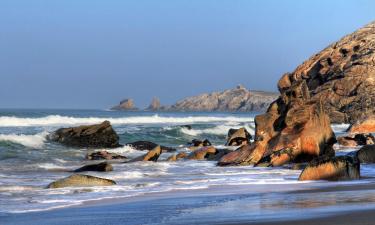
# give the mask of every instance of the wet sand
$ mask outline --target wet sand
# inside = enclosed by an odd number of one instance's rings
[[[202,190],[182,190],[164,193],[152,193],[145,195],[131,198],[88,202],[84,205],[48,211],[0,215],[0,224],[22,225],[26,224],[61,225],[88,224],[92,225],[129,224],[260,224],[267,225],[286,224],[291,225],[300,224],[307,225],[338,224],[342,225],[351,224],[359,225],[375,224],[375,199],[371,196],[375,196],[375,183],[355,184],[349,182],[344,184],[340,183],[329,183],[329,187],[317,188],[305,188],[303,184],[295,191],[291,189],[297,188],[284,185],[274,185],[275,191],[268,191],[253,193],[249,188],[255,187],[246,185],[236,186],[214,187]],[[260,189],[265,187],[259,185]],[[357,198],[363,196],[362,200]],[[320,200],[317,196],[322,196]]]

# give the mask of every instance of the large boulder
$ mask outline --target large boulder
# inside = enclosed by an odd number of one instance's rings
[[[293,85],[288,89],[284,89],[280,98],[272,104],[265,114],[259,115],[255,117],[255,123],[256,127],[255,136],[255,142],[244,148],[239,149],[237,153],[230,153],[230,156],[224,158],[218,165],[239,164],[244,165],[251,164],[256,165],[263,159],[268,158],[272,166],[280,166],[286,163],[293,162],[297,163],[309,161],[316,157],[328,154],[333,156],[333,145],[336,141],[334,133],[331,127],[329,118],[322,106],[321,101],[315,101],[311,100],[306,82],[304,80]]]
[[[114,185],[117,183],[115,181],[107,179],[97,177],[88,175],[79,174],[75,174],[66,178],[55,181],[51,183],[46,187],[49,188],[54,188],[75,187],[79,187],[98,186],[109,186]]]
[[[132,147],[138,150],[151,150],[158,146],[160,146],[163,152],[167,152],[176,151],[176,149],[171,147],[168,147],[160,145],[157,144],[149,141],[134,141],[136,142],[132,142],[125,144]]]
[[[343,123],[354,122],[362,118],[374,114],[375,106],[375,21],[364,27],[344,37],[340,40],[332,44],[310,58],[296,68],[294,72],[285,74],[279,81],[278,86],[280,92],[284,92],[290,89],[294,85],[302,80],[306,81],[307,87],[312,100],[319,101],[323,98],[322,106],[328,114],[333,123]]]
[[[364,146],[356,152],[356,156],[360,162],[361,163],[375,163],[375,145],[368,145]]]
[[[156,162],[161,154],[162,154],[162,150],[160,146],[156,146],[155,148],[151,150],[147,153],[143,155],[133,159],[128,162],[146,161],[152,161]]]
[[[375,137],[370,133],[368,134],[354,134],[343,136],[337,137],[338,144],[348,147],[355,147],[359,145],[368,145],[375,144]]]
[[[119,143],[119,137],[114,130],[111,125],[109,121],[105,121],[101,124],[89,125],[85,125],[76,127],[66,128],[61,128],[50,134],[47,138],[52,141],[53,141],[69,146],[75,147],[79,147],[104,148],[113,148],[121,146]]]
[[[115,153],[111,153],[104,150],[100,151],[90,152],[86,154],[86,159],[91,160],[110,160],[123,159],[127,159],[127,157],[125,156],[120,155]]]
[[[106,172],[113,171],[113,169],[112,165],[106,162],[101,162],[103,163],[95,164],[91,164],[83,166],[73,171],[76,172],[95,171],[100,172]]]
[[[360,164],[356,157],[344,156],[339,156],[331,158],[325,156],[312,160],[302,172],[299,177],[299,181],[312,180],[325,180],[334,181],[345,180],[360,179]]]
[[[374,133],[375,131],[375,116],[370,116],[370,117],[356,121],[355,123],[351,124],[347,131],[348,132],[351,134],[370,133]]]
[[[241,128],[237,129],[230,129],[228,132],[226,145],[229,146],[240,146],[245,145],[250,143],[250,139],[252,138],[251,134],[244,128]]]

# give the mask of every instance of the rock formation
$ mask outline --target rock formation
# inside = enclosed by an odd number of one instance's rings
[[[247,90],[244,86],[240,85],[236,87],[236,88],[219,92],[207,93],[196,96],[186,98],[169,107],[169,110],[178,111],[243,111],[241,112],[250,111],[265,111],[271,102],[273,102],[278,96],[274,93],[258,91],[251,91]]]
[[[152,100],[152,101],[148,107],[147,106],[146,110],[151,111],[157,111],[161,109],[162,107],[160,103],[160,100],[158,98],[154,97]]]
[[[121,101],[119,105],[112,107],[111,110],[115,110],[132,111],[137,110],[137,108],[135,106],[133,99],[125,99]]]
[[[103,123],[94,125],[87,125],[75,127],[67,128],[61,128],[50,134],[47,138],[52,141],[58,142],[65,145],[75,147],[81,147],[104,148],[114,148],[120,146],[119,141],[119,137],[114,130],[111,125],[109,121],[104,121]]]
[[[244,128],[239,128],[241,129],[230,129],[228,132],[227,140],[226,145],[229,146],[243,146],[241,145],[249,144],[252,137],[250,133]]]
[[[312,100],[318,101],[322,100],[323,106],[333,123],[341,123],[354,122],[364,117],[374,114],[375,108],[375,22],[373,22],[362,28],[334,43],[312,57],[296,68],[294,72],[283,75],[278,84],[279,92],[284,92],[297,83],[303,80],[307,83],[307,90],[311,96]]]
[[[98,186],[109,186],[114,185],[117,183],[115,181],[107,179],[97,177],[88,175],[79,174],[75,174],[66,178],[55,181],[51,183],[46,187],[49,188],[53,188],[74,187],[79,187]]]

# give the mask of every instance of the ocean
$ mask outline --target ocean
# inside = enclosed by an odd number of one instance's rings
[[[369,197],[375,194],[373,190],[349,191],[333,191],[326,195],[317,194],[291,195],[290,191],[307,190],[340,186],[368,184],[374,183],[375,165],[361,165],[361,174],[364,178],[356,181],[336,182],[316,181],[302,182],[296,181],[301,171],[284,168],[256,168],[249,166],[218,167],[214,161],[195,161],[191,160],[172,162],[164,161],[173,153],[163,153],[157,162],[115,163],[113,172],[87,172],[87,174],[115,180],[118,185],[106,187],[93,187],[48,189],[44,188],[51,182],[72,175],[70,171],[90,162],[85,159],[86,152],[97,149],[81,149],[66,147],[46,140],[46,136],[57,128],[99,123],[105,120],[109,120],[120,137],[120,144],[141,140],[151,141],[165,146],[174,147],[179,151],[189,152],[185,145],[193,139],[209,139],[213,145],[221,147],[225,144],[227,132],[231,128],[244,127],[254,136],[254,117],[257,113],[213,113],[153,112],[123,112],[95,110],[8,110],[2,109],[0,113],[0,216],[19,214],[79,206],[92,201],[112,201],[156,194],[166,196],[172,194],[181,198],[187,193],[192,197],[198,197],[205,191],[211,195],[218,193],[238,196],[221,200],[215,206],[221,202],[231,209],[236,208],[244,215],[255,218],[272,217],[282,210],[289,212],[301,208],[313,208],[318,211],[328,207],[354,206],[360,204],[374,204],[375,200]],[[128,146],[105,150],[132,158],[146,153]],[[348,126],[347,124],[332,125],[336,135],[342,134]],[[335,147],[338,155],[347,153],[356,149]],[[234,204],[246,194],[246,207]],[[199,217],[212,215],[208,212],[200,211]],[[222,217],[229,211],[217,209]],[[191,125],[192,129],[188,129],[180,125]],[[184,214],[185,218],[190,214]]]

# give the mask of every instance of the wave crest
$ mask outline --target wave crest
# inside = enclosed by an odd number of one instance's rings
[[[0,134],[0,141],[6,141],[23,145],[24,146],[32,148],[39,148],[43,147],[45,140],[46,142],[46,137],[48,133],[49,132],[43,132],[32,135],[18,134]]]

